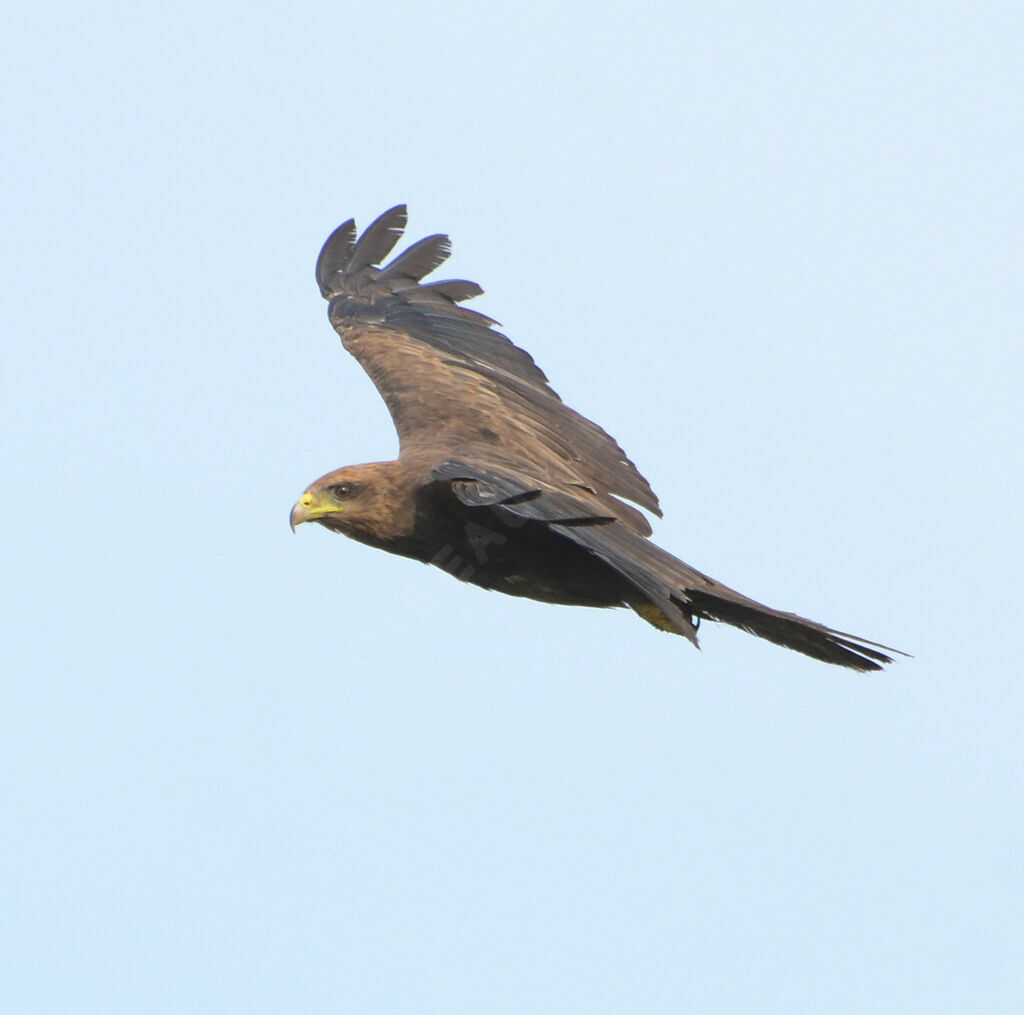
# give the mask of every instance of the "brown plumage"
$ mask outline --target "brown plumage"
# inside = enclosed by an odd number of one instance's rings
[[[862,670],[879,670],[893,650],[756,602],[693,569],[651,542],[648,518],[632,504],[661,516],[656,495],[612,437],[563,403],[530,356],[493,328],[492,320],[459,304],[483,291],[475,283],[459,280],[424,283],[422,279],[447,259],[451,248],[446,235],[428,236],[382,267],[406,226],[404,205],[386,211],[358,237],[351,219],[329,236],[317,261],[316,278],[344,347],[362,364],[386,402],[401,440],[397,461],[347,467],[325,475],[310,486],[291,512],[292,527],[310,520],[375,547],[441,567],[462,580],[497,591],[554,603],[608,607],[629,606],[655,627],[683,635],[696,644],[696,629],[701,619],[721,621],[827,662]]]

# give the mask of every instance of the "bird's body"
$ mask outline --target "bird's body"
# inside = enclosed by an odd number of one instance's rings
[[[420,468],[400,468],[395,461],[347,467],[329,474],[332,486],[346,485],[348,508],[364,497],[376,502],[357,511],[332,512],[316,520],[328,528],[370,546],[442,568],[459,579],[489,590],[556,604],[607,607],[626,605],[632,589],[625,580],[571,540],[563,539],[542,522],[502,518],[491,509],[466,505],[453,493],[451,482],[432,482],[433,464]]]
[[[405,208],[399,205],[378,218],[358,239],[352,220],[339,227],[326,242],[317,263],[317,279],[345,348],[359,360],[382,394],[395,422],[401,445],[398,460],[336,469],[312,484],[292,510],[292,526],[311,520],[366,544],[442,568],[459,579],[492,590],[551,603],[604,607],[629,606],[656,628],[681,634],[695,642],[700,619],[720,620],[822,660],[866,671],[892,661],[881,646],[758,603],[697,571],[651,542],[648,518],[627,501],[660,515],[657,497],[629,459],[608,433],[564,404],[530,356],[492,328],[494,321],[459,305],[482,290],[473,283],[457,280],[423,284],[421,280],[448,256],[448,237],[431,235],[380,268],[405,226]]]

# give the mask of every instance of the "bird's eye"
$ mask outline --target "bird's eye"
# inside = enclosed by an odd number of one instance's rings
[[[351,484],[343,483],[332,487],[331,491],[334,497],[339,500],[345,499],[351,495],[352,491]]]

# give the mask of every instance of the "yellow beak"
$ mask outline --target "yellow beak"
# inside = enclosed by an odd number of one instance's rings
[[[293,532],[299,524],[315,520],[325,515],[342,511],[343,509],[333,504],[325,503],[313,493],[306,491],[293,507],[290,514],[290,526]]]

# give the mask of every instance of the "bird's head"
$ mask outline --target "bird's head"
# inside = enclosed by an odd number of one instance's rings
[[[412,500],[401,487],[394,462],[344,467],[327,474],[310,485],[292,508],[290,522],[293,531],[304,522],[317,522],[327,528],[374,545],[384,545],[390,537],[404,535],[407,513],[411,529]]]
[[[359,500],[365,492],[364,486],[355,480],[350,467],[330,473],[316,481],[308,487],[293,507],[290,516],[290,524],[293,531],[302,523],[316,521],[330,528],[343,528],[342,520],[347,510],[350,516],[358,509]]]

